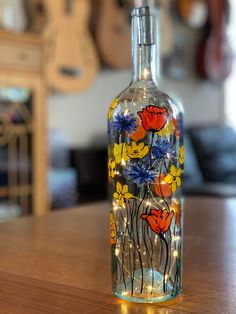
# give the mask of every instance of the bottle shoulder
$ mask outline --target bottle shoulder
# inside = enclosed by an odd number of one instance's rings
[[[109,109],[110,119],[114,114],[118,113],[127,112],[136,113],[146,107],[152,106],[162,108],[166,108],[170,115],[173,116],[183,115],[183,108],[181,103],[177,100],[158,89],[154,83],[148,84],[145,81],[145,84],[143,83],[136,84],[132,83],[117,96],[113,101]]]

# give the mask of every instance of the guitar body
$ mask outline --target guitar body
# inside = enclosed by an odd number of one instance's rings
[[[206,78],[210,80],[215,83],[221,83],[228,77],[231,72],[233,63],[233,57],[231,48],[227,37],[225,21],[227,17],[227,0],[208,0],[210,16],[209,24],[207,28],[209,30],[206,33],[199,46],[197,58],[197,67],[198,73],[202,78]]]
[[[131,66],[131,42],[130,44],[131,30],[130,23],[128,17],[128,13],[119,4],[119,0],[100,0],[99,11],[99,17],[98,17],[95,29],[95,36],[98,48],[101,58],[105,64],[111,67],[118,68],[127,68]]]
[[[40,4],[47,17],[47,24],[38,32],[48,41],[47,66],[47,76],[49,87],[55,90],[65,92],[77,92],[86,88],[90,85],[96,74],[98,69],[98,61],[94,45],[88,29],[90,10],[90,2],[86,0],[28,0],[28,5],[36,7]],[[39,29],[39,25],[43,18],[41,14],[37,22],[37,17],[34,19]],[[31,28],[34,29],[33,22]]]
[[[211,34],[211,35],[206,42],[205,47],[205,53],[203,61],[205,65],[205,76],[213,82],[221,82],[225,80],[230,74],[232,69],[233,61],[231,49],[229,45],[228,40],[225,34]]]

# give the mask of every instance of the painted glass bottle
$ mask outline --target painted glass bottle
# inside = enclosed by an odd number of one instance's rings
[[[132,19],[133,78],[131,84],[112,102],[108,114],[109,144],[108,152],[109,156],[108,165],[111,204],[110,221],[110,239],[112,255],[112,288],[115,295],[126,300],[143,303],[165,301],[181,293],[182,285],[182,216],[180,192],[184,161],[183,130],[183,113],[181,108],[168,96],[158,89],[159,55],[157,29],[157,16],[151,12],[149,6],[132,10]]]

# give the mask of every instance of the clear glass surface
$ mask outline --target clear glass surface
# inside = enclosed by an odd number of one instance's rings
[[[109,156],[108,165],[111,206],[110,220],[112,263],[112,277],[113,293],[120,298],[135,302],[160,302],[165,301],[179,294],[182,289],[182,210],[180,192],[184,161],[183,130],[183,111],[172,99],[157,88],[154,76],[159,72],[157,68],[159,64],[156,53],[157,49],[155,42],[147,45],[138,44],[137,40],[144,32],[138,33],[138,23],[136,19],[143,18],[135,15],[133,19],[133,40],[134,74],[132,82],[111,104],[108,114],[109,144],[108,152]],[[145,40],[139,39],[141,43],[152,37],[148,36]],[[145,20],[143,27],[150,22]],[[155,29],[151,29],[155,37]]]

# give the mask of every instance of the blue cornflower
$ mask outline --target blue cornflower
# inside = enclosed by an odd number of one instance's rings
[[[174,156],[175,152],[174,148],[172,146],[167,140],[162,140],[164,141],[158,141],[154,144],[156,144],[152,149],[152,154],[155,158],[160,159],[165,158],[168,154],[170,158]]]
[[[114,128],[118,130],[120,133],[127,132],[130,134],[131,134],[137,129],[137,125],[135,116],[134,114],[130,114],[126,115],[124,113],[120,113],[115,116],[113,123]]]
[[[140,186],[144,184],[148,184],[149,183],[154,182],[155,178],[157,175],[156,171],[150,168],[147,164],[141,163],[130,163],[127,167],[123,172],[124,176],[129,180],[130,180]]]

